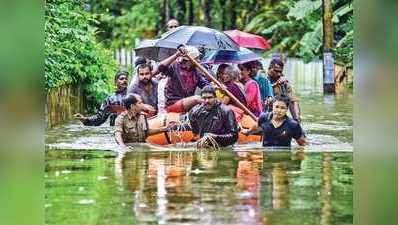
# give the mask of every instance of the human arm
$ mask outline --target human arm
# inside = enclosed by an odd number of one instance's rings
[[[124,142],[122,135],[123,131],[123,124],[122,117],[120,116],[118,116],[115,121],[115,126],[114,130],[115,140],[118,145],[122,147],[127,147],[125,143]]]
[[[187,50],[183,47],[179,47],[175,53],[169,57],[160,62],[158,69],[158,71],[163,72],[162,69],[171,65],[178,57],[183,56],[187,54]]]
[[[111,114],[111,112],[109,109],[109,104],[107,100],[103,102],[95,115],[87,117],[79,113],[75,114],[74,117],[79,120],[86,126],[99,126],[105,122]]]
[[[300,124],[298,122],[294,128],[293,133],[293,135],[292,135],[295,140],[296,141],[298,145],[303,146],[308,144],[308,142],[303,130]]]

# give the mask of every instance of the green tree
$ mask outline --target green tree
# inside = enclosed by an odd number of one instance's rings
[[[116,64],[112,57],[112,53],[104,48],[102,44],[98,43],[95,37],[97,29],[89,25],[88,21],[95,22],[92,16],[84,10],[83,5],[78,1],[59,1],[51,2],[46,2],[45,9],[45,84],[46,90],[68,84],[82,84],[86,93],[88,106],[92,108],[105,98],[109,94],[113,88],[113,76],[116,71]]]

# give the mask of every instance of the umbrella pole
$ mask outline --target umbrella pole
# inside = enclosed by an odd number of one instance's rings
[[[256,121],[258,121],[258,118],[244,105],[230,92],[226,89],[223,86],[219,81],[209,74],[209,72],[200,64],[193,58],[187,54],[186,57],[188,57],[198,69],[206,75],[206,77],[213,81],[216,85],[222,89],[231,99],[234,103],[235,103],[247,114]]]

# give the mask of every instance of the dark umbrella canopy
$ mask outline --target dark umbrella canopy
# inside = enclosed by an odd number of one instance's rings
[[[261,57],[252,51],[246,48],[241,47],[239,51],[216,50],[214,52],[214,50],[205,55],[205,56],[201,61],[206,64],[215,64],[230,63],[234,63],[239,64],[247,62],[261,59]]]
[[[159,61],[166,59],[168,57],[176,52],[176,48],[174,48],[160,47],[156,45],[159,39],[155,39],[157,40],[143,40],[138,46],[135,50],[136,56],[139,56],[147,58],[152,60]]]
[[[162,35],[161,39],[143,41],[135,50],[137,56],[145,57],[156,61],[160,61],[175,53],[177,48],[182,44],[194,46],[205,51],[210,50],[219,50],[238,51],[239,47],[229,36],[220,31],[213,29],[205,27],[199,26],[181,26]]]
[[[164,34],[158,41],[159,46],[173,48],[177,48],[180,44],[191,45],[200,48],[218,50],[228,50],[239,51],[239,46],[229,36],[220,31],[206,27],[200,26],[180,26],[174,30]]]

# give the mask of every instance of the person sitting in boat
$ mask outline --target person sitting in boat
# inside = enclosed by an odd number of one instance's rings
[[[132,83],[127,92],[130,93],[134,93],[140,95],[143,100],[144,107],[149,116],[155,115],[157,111],[158,97],[158,82],[152,78],[152,68],[151,64],[147,63],[142,63],[136,67],[138,79],[136,82]]]
[[[274,96],[277,95],[282,95],[280,94],[286,95],[290,98],[291,102],[290,107],[289,105],[289,110],[294,120],[298,121],[300,124],[301,120],[301,115],[300,111],[299,100],[295,95],[292,87],[289,83],[288,81],[283,74],[284,63],[279,59],[273,59],[270,63],[268,70],[268,76],[271,82]]]
[[[125,109],[121,114],[117,116],[115,123],[115,127],[114,131],[115,139],[118,145],[122,147],[126,147],[126,143],[139,142],[145,142],[147,136],[167,131],[170,127],[162,127],[154,129],[148,127],[147,116],[142,112],[145,108],[142,100],[140,96],[136,94],[128,94],[123,98],[122,102]]]
[[[268,107],[267,107],[272,100],[273,96],[273,92],[272,85],[270,81],[267,76],[263,70],[263,66],[261,62],[257,60],[253,61],[249,62],[253,65],[251,65],[253,71],[253,75],[255,76],[251,77],[256,81],[259,86],[261,97],[262,102],[265,110],[263,111],[268,111]]]
[[[263,105],[262,104],[260,90],[258,84],[251,78],[254,76],[251,64],[249,63],[245,63],[243,64],[239,64],[238,66],[240,70],[240,79],[243,84],[244,84],[246,97],[246,101],[248,109],[256,116],[258,116],[262,113],[263,109]]]
[[[277,95],[274,99],[272,112],[268,112],[262,113],[258,120],[258,124],[254,127],[249,130],[243,130],[242,133],[247,135],[249,134],[262,133],[263,137],[263,146],[271,146],[290,147],[292,138],[295,139],[298,145],[305,145],[307,142],[305,135],[299,123],[286,115],[287,113],[290,102],[290,97],[283,95]]]
[[[88,117],[78,113],[74,115],[75,118],[80,120],[84,125],[89,126],[101,126],[110,116],[110,126],[113,126],[118,113],[123,110],[122,104],[122,100],[126,93],[127,88],[128,84],[128,78],[129,74],[125,71],[118,71],[114,78],[116,89],[115,93],[112,95],[107,97],[100,107],[95,115]]]
[[[226,146],[236,143],[238,136],[239,128],[235,118],[234,112],[228,107],[217,100],[214,87],[210,85],[203,87],[201,92],[201,96],[203,103],[195,106],[189,111],[188,116],[190,126],[195,137],[199,139],[197,143],[199,148],[205,147]]]
[[[193,58],[198,58],[199,54],[198,49],[192,46],[185,47],[179,47],[176,53],[161,62],[158,68],[159,72],[165,74],[168,78],[165,90],[166,104],[166,111],[169,112],[178,112],[177,113],[189,111],[192,107],[201,102],[200,97],[195,95],[194,94],[197,87],[202,88],[209,84],[209,83],[189,59],[187,55],[191,56]]]
[[[225,64],[221,65],[226,65],[222,70],[217,73],[218,75],[218,79],[224,84],[226,89],[234,95],[243,105],[247,106],[246,99],[244,92],[244,87],[237,79],[239,75],[239,74],[238,70],[229,65]],[[231,103],[231,104],[237,106],[235,107],[239,107],[236,103],[232,102],[229,97],[225,94],[225,92],[218,88],[216,88],[216,95],[219,100],[223,103],[227,105]]]

